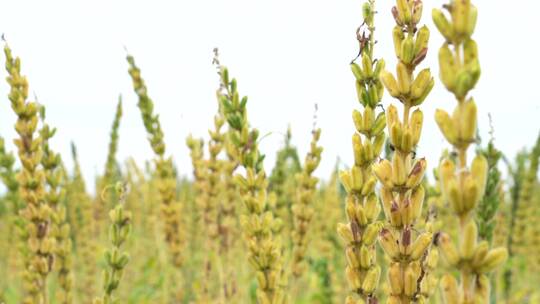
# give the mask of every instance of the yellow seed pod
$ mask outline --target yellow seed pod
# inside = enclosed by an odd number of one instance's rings
[[[384,188],[382,189],[381,190],[381,200],[383,208],[385,215],[386,219],[391,217],[391,209],[392,203],[394,199],[391,190],[391,188]]]
[[[416,187],[412,192],[410,200],[412,209],[413,209],[413,216],[416,220],[417,219],[421,216],[422,212],[425,193],[424,187],[420,185],[420,186]]]
[[[414,47],[414,42],[412,37],[411,36],[407,36],[404,40],[402,44],[401,49],[400,59],[406,64],[411,64],[414,58],[415,58]]]
[[[490,281],[487,275],[479,275],[477,281],[475,288],[475,295],[474,295],[476,303],[489,303],[490,293]]]
[[[403,281],[401,268],[399,263],[392,263],[388,271],[388,279],[390,284],[391,294],[394,295],[399,295],[402,293],[403,287]]]
[[[385,70],[383,70],[380,75],[380,79],[383,84],[390,94],[392,96],[396,98],[401,95],[400,94],[398,84],[394,76],[389,72]]]
[[[412,20],[413,24],[418,24],[420,21],[422,15],[423,9],[423,3],[420,1],[412,2],[411,0],[410,5],[412,8],[412,15],[413,13]]]
[[[376,177],[373,176],[368,179],[368,180],[364,185],[362,189],[361,194],[362,196],[366,196],[374,191],[377,181]]]
[[[392,33],[393,33],[393,40],[395,51],[396,56],[400,58],[402,43],[405,38],[404,32],[400,26],[395,26]]]
[[[366,77],[363,72],[359,65],[355,63],[351,63],[351,69],[354,75],[358,82],[359,81],[364,81],[364,80]]]
[[[343,239],[346,244],[353,243],[355,240],[352,231],[349,226],[349,225],[341,223],[338,223],[337,230],[338,235]]]
[[[362,115],[358,110],[354,110],[353,113],[353,120],[355,127],[358,132],[360,132],[364,131],[363,126],[363,120]]]
[[[452,13],[452,19],[455,31],[458,35],[462,35],[467,33],[468,25],[470,14],[470,6],[471,8],[470,0],[464,0],[460,1],[453,2]]]
[[[422,182],[426,168],[427,168],[427,162],[424,157],[415,162],[413,167],[410,171],[407,178],[406,185],[407,188],[414,188],[420,184]]]
[[[383,145],[384,145],[386,136],[385,133],[380,133],[380,134],[376,136],[373,145],[373,151],[375,155],[380,155]]]
[[[460,257],[458,253],[457,249],[451,240],[449,235],[445,233],[441,233],[441,234],[438,241],[439,245],[442,250],[443,255],[448,263],[453,266],[458,264]]]
[[[392,157],[392,182],[397,186],[399,186],[404,185],[407,179],[407,173],[405,167],[405,161],[402,156],[397,153],[394,153]]]
[[[475,180],[478,186],[478,191],[480,195],[484,194],[487,181],[488,165],[487,159],[483,155],[479,154],[473,159],[471,166],[471,174]]]
[[[487,273],[490,272],[495,269],[502,264],[506,260],[508,256],[508,252],[506,248],[502,247],[498,247],[489,251],[479,267],[477,268],[479,272],[483,273]]]
[[[372,193],[365,199],[365,203],[364,205],[367,218],[371,221],[373,221],[377,219],[378,215],[380,212],[380,206],[378,202],[377,196],[373,193]]]
[[[360,266],[360,262],[358,257],[357,256],[353,247],[350,247],[346,249],[346,257],[349,265],[354,268],[358,268]]]
[[[399,146],[402,151],[407,151],[407,152],[412,150],[413,146],[412,132],[410,128],[405,128],[404,132],[403,132],[401,140],[401,144]]]
[[[471,5],[469,11],[469,15],[468,19],[466,32],[466,36],[470,37],[474,32],[477,21],[477,17],[478,13],[477,8],[473,5]]]
[[[441,282],[441,286],[444,299],[446,304],[458,304],[462,303],[461,298],[461,296],[458,288],[458,284],[456,280],[453,276],[449,274],[446,274],[442,277]]]
[[[454,145],[458,144],[458,135],[456,126],[450,116],[447,112],[443,110],[437,109],[435,115],[435,119],[440,130],[448,142]]]
[[[466,41],[465,41],[463,45],[463,60],[465,64],[466,65],[470,65],[478,62],[478,48],[477,44],[474,40],[470,39]]]
[[[381,270],[379,266],[375,266],[370,269],[367,273],[365,278],[362,284],[362,289],[367,293],[372,293],[375,289],[375,288],[378,284],[380,276]]]
[[[482,194],[479,191],[479,187],[476,181],[473,176],[469,174],[465,178],[463,187],[462,192],[462,198],[463,207],[462,212],[463,210],[465,214],[474,208],[481,197]]]
[[[381,226],[376,223],[372,223],[367,226],[366,231],[364,234],[364,238],[362,241],[366,246],[370,246],[374,244],[377,239],[377,236],[381,230]]]
[[[431,75],[430,68],[425,68],[427,69],[424,69],[417,75],[412,84],[411,91],[411,96],[414,100],[419,98],[425,94],[425,90],[430,89],[429,85],[433,78]]]
[[[421,258],[422,257],[429,246],[434,236],[430,233],[426,232],[419,236],[413,244],[411,249],[410,252],[410,256],[412,260],[417,260]]]
[[[364,156],[365,154],[363,145],[362,144],[361,138],[358,134],[354,134],[352,138],[352,142],[354,157],[355,165],[360,166],[365,162]]]
[[[387,126],[392,126],[396,123],[400,123],[398,111],[396,107],[397,106],[391,105],[389,106],[388,107],[386,113],[387,122]]]
[[[420,275],[420,270],[421,272],[419,265],[417,268],[415,263],[410,263],[412,264],[408,264],[404,274],[404,284],[403,293],[408,296],[413,296],[416,291],[418,278]]]
[[[340,174],[339,173],[341,183],[344,187],[347,192],[351,192],[352,186],[352,182],[350,173],[347,171],[341,171]]]
[[[433,77],[428,81],[427,85],[420,96],[412,100],[412,106],[417,106],[422,104],[429,94],[433,88],[435,84],[435,81]]]
[[[437,250],[433,250],[433,249],[429,251],[428,257],[426,261],[426,265],[431,269],[435,269],[438,263],[439,255],[439,251]]]
[[[397,79],[398,90],[401,95],[408,95],[411,90],[411,76],[410,76],[406,66],[402,63],[398,63],[396,71]]]
[[[474,221],[469,221],[465,228],[462,242],[461,243],[461,255],[463,259],[471,259],[475,251],[477,240],[478,233],[476,225]]]
[[[369,249],[365,246],[361,246],[360,251],[360,256],[359,260],[360,264],[360,267],[365,268],[369,268],[373,263],[372,256],[369,251]]]
[[[427,48],[430,35],[430,31],[426,25],[424,25],[418,30],[414,49],[415,56],[417,56],[422,50]]]
[[[409,5],[409,1],[407,0],[397,0],[397,8],[399,20],[404,24],[409,24],[412,20],[412,16],[411,9]]]
[[[439,51],[439,60],[440,76],[441,80],[447,89],[452,92],[456,89],[458,69],[457,64],[453,55],[453,54],[446,43]]]
[[[353,196],[349,196],[347,199],[346,206],[346,213],[349,220],[352,221],[356,219],[356,207],[354,202],[354,198]]]
[[[362,55],[362,64],[363,74],[367,77],[371,77],[373,74],[372,61],[368,53],[364,52]]]
[[[463,112],[463,116],[461,120],[462,123],[460,127],[461,131],[461,137],[464,142],[473,142],[476,136],[477,126],[477,108],[475,103],[472,97],[469,101],[465,102],[462,106],[464,107]]]
[[[362,226],[366,225],[367,221],[367,218],[364,209],[362,205],[358,205],[355,209],[355,217],[360,225]]]
[[[363,177],[361,168],[357,167],[358,166],[353,166],[351,170],[351,175],[350,173],[351,179],[351,187],[352,191],[356,192],[360,192],[362,190],[363,184]]]
[[[391,189],[394,185],[392,179],[392,163],[386,159],[382,159],[381,161],[376,164],[373,165],[373,171],[376,176],[381,183],[382,183],[384,187]]]
[[[263,289],[267,288],[267,281],[264,273],[260,271],[259,270],[256,274],[256,277],[260,288]]]
[[[386,304],[400,304],[402,303],[399,296],[390,296],[387,300]]]
[[[421,110],[417,109],[412,113],[410,121],[410,126],[412,133],[412,142],[414,147],[416,147],[419,141],[421,134],[423,123],[423,114]]]
[[[385,228],[384,227],[381,231],[379,240],[381,245],[389,257],[394,258],[398,257],[400,253],[396,238],[394,236],[391,231]]]
[[[364,109],[363,120],[363,130],[370,130],[372,127],[374,123],[375,119],[374,114],[375,116],[373,109],[369,107],[365,107]]]
[[[359,273],[356,270],[349,266],[347,266],[345,270],[348,281],[352,289],[357,289],[361,288],[362,283],[360,277]]]
[[[386,126],[386,116],[384,112],[381,112],[377,117],[373,125],[370,130],[372,134],[378,134],[383,131]]]
[[[482,262],[487,254],[489,250],[489,244],[486,240],[482,240],[476,247],[473,254],[471,261],[471,265],[475,268],[479,267]]]
[[[439,9],[435,9],[435,7],[432,11],[432,18],[434,23],[439,31],[443,36],[446,40],[448,42],[452,42],[454,39],[454,32],[453,27],[442,11]]]
[[[397,149],[401,149],[401,142],[403,133],[403,129],[401,124],[400,123],[396,123],[392,125],[390,129],[390,138],[391,142],[396,148]]]
[[[373,148],[371,141],[367,140],[364,143],[363,151],[364,153],[363,159],[364,157],[365,162],[370,162],[372,161],[374,157],[374,153]]]

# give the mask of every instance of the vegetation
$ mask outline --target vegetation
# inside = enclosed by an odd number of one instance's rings
[[[299,303],[394,304],[425,303],[469,304],[490,303],[540,303],[540,187],[537,179],[540,160],[540,136],[514,158],[503,154],[493,134],[487,144],[479,140],[478,108],[471,94],[480,78],[479,47],[473,38],[478,12],[470,0],[453,0],[432,12],[433,21],[444,40],[438,54],[440,80],[433,77],[424,60],[430,53],[430,29],[424,23],[422,0],[396,0],[392,12],[378,12],[375,0],[369,0],[361,7],[363,20],[356,34],[360,50],[350,65],[360,107],[352,110],[352,164],[338,165],[327,179],[316,169],[326,160],[320,140],[327,134],[314,124],[311,134],[295,134],[310,146],[303,160],[291,140],[293,132],[289,127],[270,174],[264,169],[265,156],[259,145],[264,138],[247,112],[254,105],[239,93],[238,82],[220,62],[216,48],[214,62],[217,68],[217,101],[207,139],[190,136],[184,140],[190,151],[192,170],[176,167],[171,152],[166,148],[161,121],[133,55],[127,55],[128,74],[133,83],[134,94],[118,102],[112,122],[106,163],[96,178],[95,191],[89,191],[80,166],[76,146],[72,144],[73,168],[67,168],[51,140],[57,133],[45,116],[47,104],[29,100],[29,82],[22,72],[20,60],[5,42],[4,50],[8,92],[16,134],[13,144],[0,137],[0,179],[4,187],[0,193],[0,303],[52,304],[89,303],[248,303],[271,304]],[[147,134],[128,134],[147,138],[154,155],[145,164],[117,160],[123,110],[136,104]],[[425,119],[434,119],[448,144],[441,145],[440,164],[429,164],[416,150],[431,141],[422,131]],[[424,117],[425,103],[434,103],[429,93],[439,81],[456,101],[453,113],[437,110],[434,118]],[[377,40],[395,45],[395,73],[388,71],[385,61],[376,55]],[[377,22],[396,22],[391,34],[375,32]],[[393,42],[382,38],[392,35]]]

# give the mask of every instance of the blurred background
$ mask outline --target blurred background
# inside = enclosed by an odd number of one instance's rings
[[[4,1],[0,13],[0,28],[15,53],[22,58],[23,73],[29,76],[30,89],[47,108],[48,122],[59,129],[52,143],[70,168],[69,143],[73,140],[78,146],[80,159],[87,181],[92,182],[105,160],[110,127],[119,93],[124,97],[124,115],[120,128],[119,161],[132,155],[138,162],[152,158],[127,72],[126,49],[136,58],[161,118],[168,150],[172,153],[182,176],[191,174],[191,165],[185,139],[190,134],[206,137],[217,105],[215,96],[218,80],[212,61],[214,47],[219,47],[221,61],[238,80],[241,94],[249,96],[250,119],[266,136],[260,147],[267,154],[266,167],[271,168],[289,123],[293,131],[292,142],[303,156],[307,150],[314,113],[314,104],[318,104],[317,123],[322,129],[321,143],[325,149],[318,177],[328,177],[338,158],[346,165],[352,163],[350,139],[353,129],[350,109],[359,108],[349,63],[359,50],[354,32],[361,22],[361,0],[328,1],[298,0],[250,1],[246,0],[152,1],[71,1]],[[540,91],[538,81],[540,44],[533,34],[540,26],[540,1],[477,1],[480,14],[475,37],[479,45],[482,76],[473,95],[479,107],[479,126],[482,138],[487,141],[489,129],[488,113],[492,118],[496,145],[510,158],[523,147],[534,142],[540,126]],[[454,102],[438,80],[433,92],[424,104],[425,124],[418,156],[428,156],[431,168],[446,145],[434,121],[433,114],[436,108],[452,109]],[[376,45],[376,57],[386,58],[388,68],[395,65],[391,34],[394,23],[389,11],[393,1],[378,1],[376,38],[386,43]],[[13,124],[16,118],[9,108],[7,84],[3,80],[0,84],[0,131],[10,144],[14,135]],[[437,51],[442,42],[440,34],[433,34],[427,59],[422,65],[431,67],[433,74],[438,75]],[[444,1],[425,1],[423,21],[436,33],[430,17],[431,8],[441,6]],[[395,101],[386,94],[384,100],[385,105]],[[7,74],[2,68],[0,74],[3,79]]]

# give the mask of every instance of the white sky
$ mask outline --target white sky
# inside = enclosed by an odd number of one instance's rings
[[[319,105],[318,124],[323,130],[321,141],[325,149],[319,175],[327,177],[339,155],[347,165],[352,162],[350,138],[353,130],[351,110],[359,107],[348,63],[357,52],[355,31],[361,20],[361,0],[318,1],[294,0],[255,1],[251,0],[131,1],[8,1],[4,0],[0,12],[0,31],[5,34],[15,54],[22,58],[23,72],[28,76],[31,89],[47,107],[48,122],[60,130],[52,143],[70,166],[69,142],[75,139],[87,180],[104,167],[110,128],[118,95],[124,95],[124,117],[121,124],[118,160],[131,156],[140,161],[152,158],[128,76],[123,45],[134,55],[146,81],[164,129],[168,151],[173,154],[182,174],[191,174],[191,165],[184,138],[190,133],[205,138],[217,105],[214,93],[217,86],[217,76],[211,63],[213,47],[218,46],[221,52],[221,60],[238,80],[241,93],[249,96],[248,110],[252,124],[264,133],[274,132],[260,144],[268,158],[265,163],[268,169],[273,165],[275,151],[282,143],[282,135],[288,124],[292,125],[294,142],[303,157],[310,140],[314,102]],[[538,39],[540,2],[531,0],[511,1],[477,1],[480,13],[475,36],[479,44],[482,76],[474,95],[479,108],[480,127],[485,139],[488,128],[487,112],[492,114],[498,147],[511,156],[522,147],[533,143],[540,128],[540,88],[538,73],[540,69],[540,46]],[[426,121],[418,155],[428,157],[430,167],[434,166],[442,149],[447,147],[434,122],[433,113],[436,108],[452,109],[455,103],[437,79],[436,87],[423,106]],[[395,64],[391,35],[393,23],[390,8],[394,1],[378,0],[377,55],[384,57],[391,69]],[[438,75],[437,53],[442,41],[431,21],[431,8],[446,2],[425,0],[424,19],[432,31],[429,55],[423,66],[430,66],[434,75]],[[15,117],[8,105],[6,82],[0,82],[0,134],[11,142]],[[386,93],[384,105],[394,102]],[[2,67],[0,74],[2,79],[7,75]],[[4,66],[3,53],[0,62]]]

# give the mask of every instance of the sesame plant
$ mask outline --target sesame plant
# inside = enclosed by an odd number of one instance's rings
[[[457,160],[446,158],[440,163],[441,185],[445,199],[459,219],[459,232],[457,246],[447,234],[443,233],[438,240],[441,250],[448,264],[459,271],[459,281],[453,273],[446,273],[441,280],[441,286],[446,303],[489,303],[490,289],[489,273],[502,264],[507,257],[507,249],[503,247],[491,248],[487,240],[479,240],[478,226],[474,220],[474,215],[485,194],[489,167],[488,161],[482,153],[475,156],[469,166],[467,158],[468,149],[475,141],[477,126],[477,106],[470,93],[480,78],[480,69],[477,44],[472,38],[477,20],[477,8],[468,0],[463,1],[452,1],[443,8],[449,12],[450,20],[443,11],[438,9],[433,9],[433,20],[445,41],[439,52],[440,77],[443,84],[455,97],[457,104],[452,116],[443,110],[437,110],[435,117],[437,123],[446,140],[450,143],[457,154]]]

